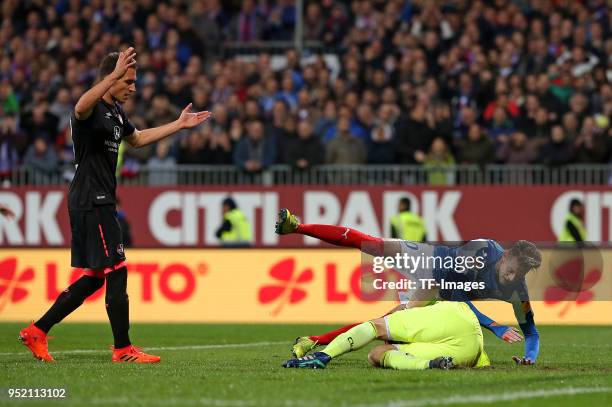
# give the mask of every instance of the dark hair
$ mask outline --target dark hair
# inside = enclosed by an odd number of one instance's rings
[[[570,210],[577,206],[582,206],[582,202],[580,200],[576,199],[572,199],[569,206]]]
[[[399,203],[404,206],[406,211],[410,211],[411,209],[411,202],[409,198],[408,197],[404,197],[400,199]]]
[[[105,56],[99,66],[98,71],[98,80],[100,80],[114,71],[116,65],[119,57],[119,52],[112,52]],[[136,68],[136,65],[133,65],[132,68]]]
[[[535,244],[529,241],[524,240],[520,240],[515,242],[513,246],[509,250],[509,255],[517,258],[520,271],[528,272],[532,269],[536,269],[540,267],[542,261],[541,254]]]
[[[99,66],[98,73],[98,79],[101,79],[113,72],[118,60],[119,54],[118,52],[112,52],[105,56]]]
[[[228,197],[223,200],[222,204],[227,206],[232,210],[237,208],[237,206],[235,202],[231,197]]]

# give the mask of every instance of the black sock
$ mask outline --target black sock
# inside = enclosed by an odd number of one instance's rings
[[[128,333],[129,329],[129,304],[127,292],[127,271],[126,267],[122,267],[106,275],[106,297],[105,297],[107,313],[110,321],[114,339],[114,348],[122,348],[131,344]]]
[[[84,275],[76,281],[60,294],[50,308],[35,324],[36,327],[47,333],[53,326],[61,321],[80,306],[85,300],[89,296],[102,287],[104,283],[104,279]]]

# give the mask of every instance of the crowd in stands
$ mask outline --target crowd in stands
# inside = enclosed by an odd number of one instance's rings
[[[123,143],[120,172],[126,177],[145,168],[171,169],[180,164],[235,165],[248,172],[258,172],[273,164],[285,163],[300,171],[321,164],[415,164],[433,168],[464,164],[486,165],[491,163],[563,165],[573,163],[610,163],[612,152],[612,10],[605,0],[511,0],[440,1],[410,0],[304,0],[304,39],[321,44],[300,54],[291,47],[284,51],[281,65],[273,62],[274,56],[264,51],[245,55],[224,52],[224,43],[243,42],[242,50],[257,49],[268,41],[293,41],[295,21],[294,0],[232,1],[208,0],[3,0],[0,6],[0,176],[22,166],[47,171],[74,163],[69,120],[76,99],[95,82],[99,62],[106,53],[134,45],[138,54],[137,94],[122,106],[137,128],[154,127],[176,119],[184,106],[193,101],[193,109],[213,111],[213,118],[198,128],[147,148],[133,149]],[[339,69],[331,67],[325,55],[336,55]]]

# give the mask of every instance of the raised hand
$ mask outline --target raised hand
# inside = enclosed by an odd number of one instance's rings
[[[136,60],[135,58],[136,54],[133,47],[130,47],[124,51],[120,52],[117,62],[112,74],[114,78],[118,80],[118,79],[122,78],[128,69],[136,64]]]
[[[189,112],[190,108],[192,107],[192,103],[189,103],[182,111],[180,116],[178,120],[179,124],[182,129],[195,127],[211,117],[212,113],[208,111],[195,112],[193,113]]]

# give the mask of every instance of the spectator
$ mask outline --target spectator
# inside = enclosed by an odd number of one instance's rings
[[[413,164],[417,162],[417,157],[424,155],[424,152],[429,150],[430,145],[434,135],[433,131],[426,122],[426,107],[419,103],[411,112],[409,117],[400,117],[396,124],[395,135],[396,133],[396,151],[397,157],[399,163]]]
[[[433,141],[429,152],[423,162],[424,166],[427,171],[428,181],[429,185],[449,185],[454,183],[451,170],[455,164],[454,158],[447,147],[446,143],[442,137],[436,137]]]
[[[609,156],[607,149],[607,142],[604,133],[598,128],[594,119],[590,117],[585,119],[579,135],[574,142],[574,162],[579,163],[592,164],[603,163],[607,161]]]
[[[331,14],[325,22],[325,27],[323,31],[323,41],[328,44],[341,43],[347,32],[347,21],[348,19],[343,5],[339,3],[333,2],[333,7],[331,11]]]
[[[322,163],[324,158],[324,148],[320,140],[313,135],[313,130],[312,125],[308,120],[303,120],[298,125],[298,137],[292,140],[288,144],[287,163],[291,165],[294,169],[305,170]]]
[[[214,55],[218,54],[218,49],[223,39],[223,32],[228,22],[228,18],[222,7],[219,0],[196,0],[192,5],[189,15],[191,19],[191,24],[197,35],[199,42],[200,40],[209,54]]]
[[[500,162],[510,164],[530,164],[536,157],[536,151],[528,141],[527,137],[524,132],[517,131],[511,135],[509,141],[503,144],[498,148],[496,156]]]
[[[51,104],[49,108],[49,112],[58,118],[58,130],[60,134],[65,131],[69,129],[69,125],[70,116],[74,107],[71,99],[69,90],[66,88],[60,88],[56,96],[55,101]]]
[[[460,164],[476,164],[483,166],[492,162],[494,158],[494,145],[490,138],[483,134],[482,130],[478,124],[472,124],[469,129],[467,139],[461,142],[460,151]]]
[[[235,150],[233,159],[236,166],[250,173],[257,173],[265,169],[275,162],[277,152],[274,140],[264,135],[264,128],[261,121],[256,120],[249,123],[247,136],[238,143]]]
[[[304,19],[304,39],[310,41],[316,41],[320,39],[322,35],[323,31],[325,27],[324,21],[321,15],[321,9],[319,4],[315,3],[309,3],[306,8],[306,13]]]
[[[576,139],[578,135],[579,131],[579,124],[576,115],[572,112],[568,112],[563,115],[562,120],[562,126],[568,140],[572,141]]]
[[[266,20],[265,38],[272,40],[291,40],[294,30],[296,9],[292,1],[288,0],[277,0],[275,5],[272,7]]]
[[[15,118],[12,116],[5,116],[0,122],[0,179],[5,179],[9,178],[13,170],[18,169],[19,157],[17,146],[17,142],[20,136],[18,130]]]
[[[315,134],[319,139],[323,139],[324,135],[329,131],[334,128],[337,118],[337,114],[336,103],[332,100],[326,101],[323,113],[316,123],[314,129]]]
[[[488,127],[487,132],[490,137],[498,143],[501,143],[507,141],[507,139],[514,131],[514,126],[512,121],[508,117],[505,109],[501,107],[496,107],[494,111],[492,119]]]
[[[262,39],[264,24],[262,17],[257,11],[254,0],[244,0],[241,7],[241,11],[230,24],[230,35],[231,39],[242,42],[247,42],[256,41]]]
[[[0,115],[14,115],[19,113],[19,103],[18,99],[9,83],[3,81],[0,85]]]
[[[26,168],[30,170],[33,177],[33,181],[37,183],[41,182],[46,184],[45,180],[49,180],[49,177],[56,173],[58,169],[57,164],[57,156],[53,148],[49,147],[46,137],[37,137],[27,151],[24,157],[23,164]]]
[[[295,117],[290,115],[283,120],[283,126],[275,137],[274,132],[269,135],[276,138],[277,151],[280,153],[277,156],[277,162],[285,164],[290,162],[288,155],[289,147],[297,138],[297,121]]]
[[[536,144],[542,144],[542,141],[546,141],[550,134],[551,129],[550,125],[549,114],[545,108],[541,107],[537,109],[534,122],[535,126],[534,126],[531,134],[527,134],[528,138],[536,141]]]
[[[333,139],[329,141],[326,147],[326,163],[331,164],[361,164],[365,163],[366,155],[366,150],[362,140],[350,133],[350,121],[346,118],[340,118],[337,123],[337,134]]]
[[[205,142],[203,153],[204,157],[203,164],[215,164],[228,165],[232,164],[232,144],[228,132],[220,131],[212,131],[210,127],[205,124],[203,130]]]
[[[542,163],[552,167],[558,167],[570,163],[572,158],[571,142],[568,139],[562,126],[557,125],[552,128],[549,142],[541,146],[539,154],[539,159]]]
[[[392,105],[384,104],[378,110],[377,119],[370,134],[368,153],[368,163],[377,164],[389,164],[394,162],[394,158],[395,152],[394,148],[395,128],[395,119]]]
[[[491,121],[495,112],[496,108],[500,107],[512,118],[517,117],[520,112],[519,108],[513,101],[509,100],[508,95],[502,92],[497,99],[489,103],[486,108],[483,114],[484,121]]]
[[[157,143],[155,150],[155,155],[147,162],[148,176],[148,181],[149,185],[154,186],[173,185],[177,183],[176,161],[175,158],[169,155],[169,147],[167,142],[162,141]]]
[[[48,111],[49,105],[45,102],[33,107],[31,111],[25,112],[22,116],[20,121],[22,127],[28,136],[28,140],[31,141],[42,137],[48,144],[55,144],[58,134],[58,117]]]
[[[205,140],[201,129],[193,129],[189,132],[188,136],[182,139],[178,155],[178,164],[204,164],[206,155],[204,151]]]
[[[371,133],[375,123],[375,119],[374,114],[370,105],[366,103],[363,103],[358,106],[357,111],[357,116],[354,122],[357,129],[354,133],[357,136],[361,137],[367,145],[367,144],[371,138]]]

